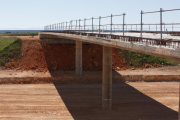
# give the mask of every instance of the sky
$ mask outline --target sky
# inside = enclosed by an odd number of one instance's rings
[[[125,21],[126,24],[140,24],[141,17],[140,14],[141,10],[145,12],[154,11],[158,11],[161,7],[165,10],[172,9],[176,9],[180,8],[180,0],[0,0],[0,30],[40,30],[44,29],[44,26],[56,23],[59,23],[73,20],[86,19],[94,17],[96,18],[100,16],[103,17],[103,16],[118,15],[126,12]],[[171,12],[163,12],[163,23],[180,23],[180,11],[175,11]],[[150,23],[160,23],[160,16],[158,12],[153,14],[143,14],[143,24]],[[122,24],[122,16],[113,18],[113,24]],[[110,19],[106,18],[101,20],[102,24],[110,24]],[[91,21],[87,22],[87,24],[91,25]],[[98,24],[98,21],[94,21],[95,24]]]

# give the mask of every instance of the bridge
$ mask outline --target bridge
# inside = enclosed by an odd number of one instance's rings
[[[82,46],[84,42],[94,44],[98,44],[103,46],[103,60],[102,65],[103,63],[102,82],[102,109],[111,109],[112,105],[112,48],[119,48],[132,51],[151,55],[170,59],[180,61],[180,32],[176,31],[169,31],[163,30],[163,26],[162,19],[162,13],[170,11],[180,10],[180,9],[164,10],[160,9],[160,11],[146,12],[141,11],[141,24],[128,24],[131,25],[140,25],[140,30],[133,30],[133,31],[125,29],[126,24],[125,23],[125,13],[118,15],[114,15],[103,17],[87,19],[84,19],[84,24],[83,26],[80,24],[82,20],[79,19],[79,25],[77,25],[78,20],[76,20],[76,25],[73,25],[73,20],[69,22],[69,27],[67,26],[67,22],[45,26],[45,31],[39,33],[40,40],[49,44],[64,44],[73,43],[73,40],[76,45],[76,67],[75,74],[79,76],[83,74],[82,63]],[[143,31],[143,23],[142,18],[143,14],[155,13],[160,12],[160,22],[158,25],[160,25],[160,29],[158,32],[156,26],[156,31]],[[113,24],[112,18],[116,16],[123,16],[123,24]],[[109,16],[111,19],[110,24],[101,25],[101,18],[108,18]],[[112,29],[114,25],[118,26],[122,26],[122,30],[117,30],[117,28]],[[94,19],[99,19],[99,25],[94,25]],[[92,24],[87,26],[86,22],[88,20],[92,20]],[[95,29],[95,26],[98,26],[98,29]],[[102,29],[102,26],[106,28],[107,29]],[[151,25],[156,25],[158,24],[148,24]],[[170,25],[175,25],[174,23]],[[63,24],[66,23],[66,25]],[[175,24],[178,25],[178,23]]]

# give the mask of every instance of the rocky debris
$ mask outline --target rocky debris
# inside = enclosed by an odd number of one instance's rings
[[[5,64],[5,69],[9,70],[15,68],[17,65],[18,67],[18,64],[16,58],[12,58],[14,59],[9,60],[10,62]]]
[[[93,62],[95,67],[98,67],[98,62],[94,61]]]
[[[131,67],[131,70],[135,70],[134,66],[132,69]]]
[[[150,64],[145,64],[145,66],[143,67],[148,68],[152,68],[152,65]]]
[[[6,68],[10,68],[12,66],[11,63],[6,63],[5,66]]]
[[[115,68],[118,70],[120,70],[120,67]]]

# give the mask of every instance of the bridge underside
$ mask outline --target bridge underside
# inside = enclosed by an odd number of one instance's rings
[[[53,32],[42,32],[40,33],[39,34],[40,40],[49,44],[76,44],[76,70],[75,74],[78,75],[82,75],[82,45],[85,41],[86,44],[92,43],[95,44],[103,45],[103,62],[102,60],[103,66],[102,83],[102,108],[105,109],[111,109],[112,105],[112,47],[119,48],[136,52],[138,52],[155,56],[160,57],[176,60],[180,61],[180,49],[178,48],[179,42],[178,44],[174,43],[173,44],[169,44],[169,46],[159,46],[155,45],[153,46],[151,41],[147,40],[138,41],[138,39],[137,38],[123,38],[123,37],[117,40],[112,38],[108,39],[102,36],[100,37],[97,36],[93,37],[86,35],[85,36],[74,34],[59,33]],[[175,49],[170,46],[175,45],[177,45]]]
[[[78,35],[74,34],[70,34],[54,32],[40,32],[39,34],[40,40],[49,44],[75,44],[75,41],[80,41],[84,43],[82,44],[88,44],[90,43],[97,44],[105,46],[119,48],[132,51],[155,56],[169,59],[173,60],[180,61],[180,41],[167,41],[165,44],[164,41],[159,42],[159,40],[140,38],[135,37],[131,37],[125,36],[127,37],[121,37],[121,35],[119,39],[114,38],[110,39],[105,38],[104,36],[100,37],[99,36],[95,37]]]

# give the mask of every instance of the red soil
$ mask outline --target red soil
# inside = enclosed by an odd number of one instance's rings
[[[12,69],[21,70],[33,70],[41,72],[45,72],[49,70],[74,70],[75,68],[75,45],[49,45],[45,43],[41,43],[37,40],[23,40],[22,51],[22,58],[16,62],[18,65]],[[101,70],[102,68],[102,46],[93,44],[89,44],[91,45],[83,45],[83,69],[86,70]],[[123,70],[128,68],[124,59],[119,56],[118,49],[114,48],[113,49],[113,69],[116,70]]]

